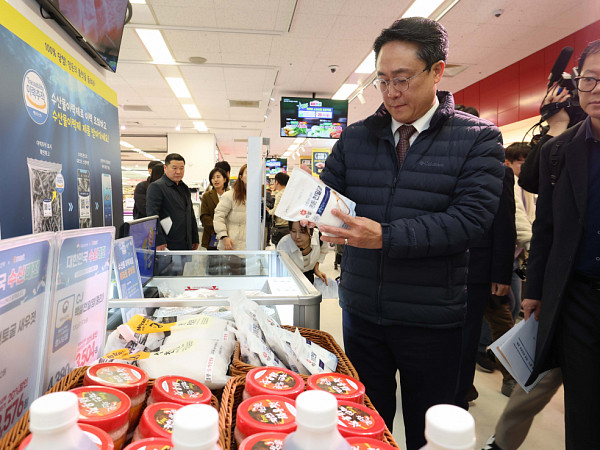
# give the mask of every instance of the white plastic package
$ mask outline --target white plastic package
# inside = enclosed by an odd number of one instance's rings
[[[353,217],[355,216],[356,203],[327,186],[323,182],[302,170],[294,170],[286,186],[274,215],[289,221],[307,220],[318,225],[322,224],[331,226],[348,228],[343,221],[330,212],[335,208]]]

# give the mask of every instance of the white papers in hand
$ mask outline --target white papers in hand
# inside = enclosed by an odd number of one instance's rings
[[[159,221],[166,235],[168,235],[172,226],[172,219],[169,217],[167,217]]]
[[[527,320],[522,320],[497,340],[491,344],[491,348],[496,357],[519,384],[526,392],[530,392],[543,377],[547,372],[541,373],[535,381],[530,386],[524,386],[532,372],[535,360],[536,343],[538,327],[538,321],[532,316]]]

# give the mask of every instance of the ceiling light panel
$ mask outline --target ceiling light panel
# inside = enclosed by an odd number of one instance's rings
[[[177,77],[165,77],[166,80],[173,92],[177,98],[182,98],[184,99],[191,98],[191,95],[183,78]]]
[[[201,119],[202,117],[196,105],[194,104],[181,104],[189,118],[194,119]]]
[[[174,60],[168,48],[160,30],[136,28],[136,31],[143,43],[146,49],[153,59],[153,62],[159,64],[173,64]]]
[[[332,97],[333,100],[346,100],[359,86],[359,84],[349,84],[347,83],[342,85],[338,91]]]

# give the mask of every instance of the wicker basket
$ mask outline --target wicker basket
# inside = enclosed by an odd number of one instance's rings
[[[238,446],[234,436],[234,429],[236,421],[237,409],[243,398],[243,392],[245,388],[245,376],[237,376],[230,379],[224,388],[221,403],[219,414],[219,421],[220,435],[219,444],[223,450],[237,450]],[[395,448],[399,448],[392,435],[386,426],[383,441]],[[365,397],[365,406],[375,409],[366,395]]]
[[[28,424],[29,426],[29,410],[21,418],[6,434],[0,441],[0,450],[16,450],[29,433]],[[88,367],[82,367],[73,370],[45,393],[50,393],[62,391],[67,391],[77,387],[83,386],[84,377]],[[154,385],[154,379],[149,380],[146,392],[146,399],[147,399]],[[214,394],[211,399],[211,404],[215,409],[219,410],[219,403]]]
[[[344,352],[331,335],[323,331],[299,327],[300,334],[304,337],[317,344],[336,355],[338,359],[338,364],[336,372],[350,376],[358,380],[359,378],[358,373]],[[231,376],[245,375],[251,370],[257,367],[246,363],[241,360],[240,349],[239,343],[237,342],[231,365]],[[294,332],[297,327],[291,326],[281,326],[285,329]],[[308,377],[301,374],[305,381]]]

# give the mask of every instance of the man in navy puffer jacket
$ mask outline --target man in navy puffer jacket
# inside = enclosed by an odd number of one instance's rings
[[[396,371],[400,372],[403,416],[408,450],[417,449],[424,445],[424,418],[426,410],[434,404],[453,403],[459,365],[462,327],[465,311],[468,250],[470,243],[481,237],[490,226],[496,212],[502,187],[504,153],[499,130],[491,123],[455,109],[451,93],[436,90],[444,70],[448,44],[446,31],[439,23],[423,18],[400,19],[375,40],[377,78],[374,85],[382,92],[383,104],[375,114],[345,129],[327,160],[321,179],[329,186],[356,202],[356,219],[338,212],[349,228],[320,227],[321,231],[335,235],[322,239],[339,244],[346,243],[342,261],[340,289],[345,350],[358,372],[373,403],[391,430],[396,409]],[[401,138],[402,125],[412,125],[414,130]],[[403,163],[400,159],[409,144]]]

